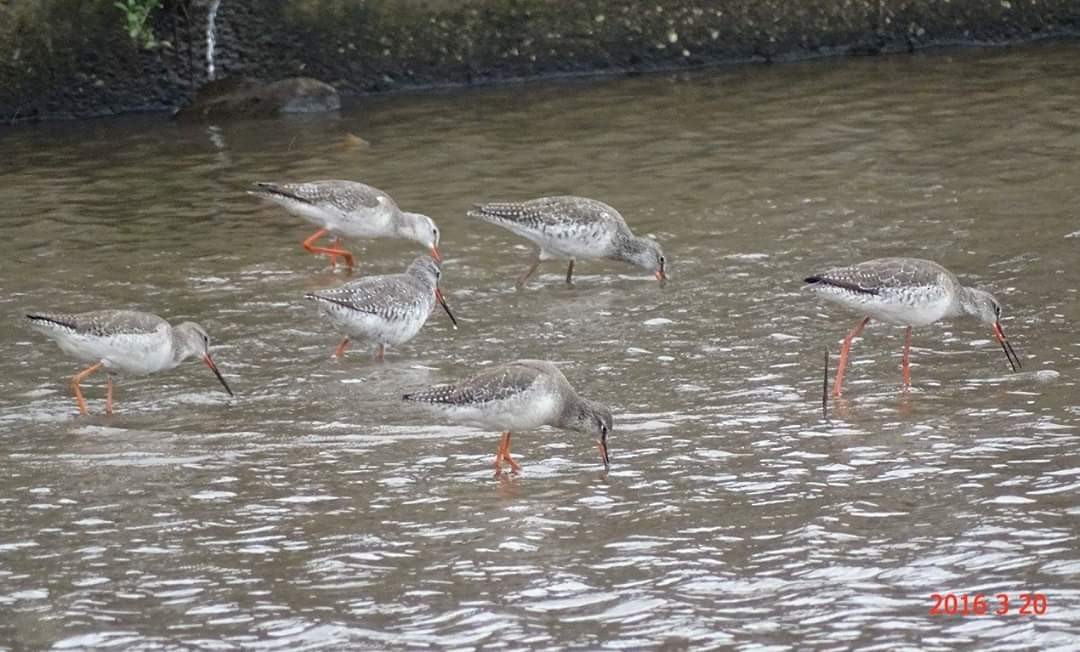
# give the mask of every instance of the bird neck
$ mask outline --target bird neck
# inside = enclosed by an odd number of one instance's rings
[[[562,411],[559,417],[556,427],[563,429],[578,431],[582,431],[585,424],[589,423],[591,412],[589,401],[578,396],[574,390],[569,386],[565,389],[568,390]]]
[[[424,287],[434,290],[437,285],[437,279],[434,274],[429,268],[415,263],[406,269],[406,274]]]
[[[644,238],[620,231],[615,237],[613,242],[614,248],[609,258],[623,262],[627,262],[633,264],[637,264],[647,251],[647,246]]]
[[[976,303],[973,288],[965,286],[960,286],[954,296],[954,300],[949,309],[948,317],[977,316]]]
[[[191,332],[179,327],[172,329],[170,338],[172,367],[176,367],[182,363],[188,358],[198,354],[198,346],[195,344],[196,340],[201,344],[201,339],[197,333]]]
[[[402,211],[395,207],[395,212],[392,217],[393,228],[397,236],[408,239],[420,241],[423,221],[419,218],[423,217],[419,214]]]

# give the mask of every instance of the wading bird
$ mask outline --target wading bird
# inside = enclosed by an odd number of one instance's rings
[[[935,262],[916,258],[882,258],[844,267],[834,268],[803,279],[814,293],[826,300],[841,304],[866,315],[851,331],[843,341],[833,389],[833,396],[840,396],[846,366],[852,342],[872,319],[906,327],[902,364],[903,386],[910,387],[910,350],[912,327],[923,326],[951,317],[970,316],[991,327],[1015,372],[1022,364],[1005,336],[1000,323],[1001,306],[989,292],[962,285],[954,274]]]
[[[383,238],[402,238],[415,241],[428,248],[432,257],[441,262],[442,257],[438,249],[441,234],[432,219],[422,214],[402,211],[387,193],[363,183],[339,180],[324,180],[300,183],[256,182],[250,194],[279,204],[289,212],[315,224],[319,229],[302,243],[305,249],[312,253],[329,255],[332,266],[342,257],[349,271],[354,267],[354,259],[351,253],[342,248],[341,236],[364,239]],[[328,233],[337,237],[331,247],[316,246],[316,242]]]
[[[413,338],[429,317],[437,302],[444,308],[456,330],[457,322],[450,310],[440,289],[441,265],[430,257],[422,256],[415,259],[404,273],[362,278],[332,289],[307,294],[305,298],[318,302],[325,316],[346,335],[334,354],[340,359],[350,341],[350,336],[376,342],[375,359],[382,362],[386,346],[397,346]]]
[[[652,239],[634,235],[621,215],[611,206],[593,199],[571,196],[556,196],[535,199],[523,202],[504,202],[477,204],[467,215],[502,227],[533,242],[540,248],[530,267],[518,278],[516,285],[520,290],[542,261],[554,259],[570,260],[565,281],[571,284],[575,260],[605,258],[629,263],[649,271],[662,283],[666,280],[666,259],[659,243]]]
[[[610,466],[607,439],[613,427],[612,414],[606,406],[580,397],[559,369],[550,362],[534,360],[519,360],[510,363],[494,366],[460,382],[404,395],[403,400],[424,404],[456,422],[485,429],[502,431],[502,438],[495,460],[496,476],[501,473],[503,461],[509,464],[514,473],[520,472],[520,465],[510,456],[511,432],[535,429],[545,425],[585,433],[597,437],[596,441],[605,470]]]
[[[81,415],[89,413],[80,386],[82,380],[102,368],[108,373],[107,386],[106,414],[112,414],[112,373],[144,375],[172,369],[191,356],[199,356],[216,376],[230,396],[234,395],[209,353],[209,335],[200,325],[187,321],[173,328],[167,321],[151,313],[123,310],[102,310],[76,314],[46,313],[31,313],[26,315],[32,327],[56,341],[64,352],[91,365],[73,377],[71,384]]]

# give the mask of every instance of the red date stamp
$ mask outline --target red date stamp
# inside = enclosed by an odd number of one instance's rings
[[[983,594],[973,594],[935,593],[930,596],[934,603],[929,610],[929,615],[964,616],[973,615],[977,616],[988,615],[1002,616],[1007,615],[1017,615],[1042,616],[1048,611],[1048,601],[1046,595],[1041,593],[1023,593],[1012,595],[1005,593],[1000,593],[990,596]]]

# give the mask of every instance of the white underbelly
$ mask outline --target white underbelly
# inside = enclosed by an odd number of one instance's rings
[[[938,297],[924,297],[917,300],[912,300],[896,293],[870,294],[857,293],[829,287],[815,288],[815,293],[827,300],[848,307],[853,311],[868,316],[873,320],[885,323],[906,326],[924,326],[940,320],[949,314],[952,299],[944,292]]]
[[[331,323],[340,331],[351,337],[391,346],[396,346],[408,341],[416,336],[426,321],[430,312],[417,309],[411,311],[400,319],[388,318],[375,314],[356,311],[348,311],[337,309],[330,309],[324,311]]]
[[[322,228],[333,230],[340,217],[333,212],[308,203],[281,196],[272,195],[269,198],[283,206],[288,212],[304,219]]]
[[[567,237],[558,237],[549,232],[536,230],[513,225],[506,225],[509,230],[531,241],[539,247],[541,260],[560,259],[586,259],[597,258],[605,256],[610,248],[610,236],[604,235],[596,231],[588,231],[580,230]]]
[[[588,242],[576,239],[555,239],[547,238],[541,246],[541,259],[548,259],[556,258],[561,259],[592,259],[604,257],[608,250],[606,243]]]
[[[334,231],[350,238],[369,239],[391,237],[395,235],[390,215],[383,207],[375,210],[357,210],[342,216],[335,222]]]
[[[514,397],[499,401],[493,401],[472,406],[438,406],[442,412],[455,422],[494,431],[519,431],[532,430],[552,423],[557,415],[558,406],[554,397],[544,393],[525,392]]]
[[[118,335],[107,337],[92,337],[77,335],[69,335],[58,341],[61,349],[84,362],[102,362],[105,368],[111,371],[134,375],[145,375],[168,369],[173,367],[172,351],[168,336],[159,332],[154,334]]]
[[[925,326],[938,321],[946,316],[949,306],[949,301],[942,301],[916,306],[901,306],[892,304],[879,306],[868,312],[871,318],[886,323],[905,326]]]

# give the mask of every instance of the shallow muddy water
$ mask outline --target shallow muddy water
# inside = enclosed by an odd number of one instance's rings
[[[1054,44],[1015,49],[807,63],[373,98],[332,117],[191,128],[153,116],[0,130],[0,343],[0,646],[133,649],[484,648],[988,649],[1075,649],[1080,636],[1080,401],[1077,391],[1080,260],[1080,44]],[[346,280],[299,246],[310,226],[244,194],[251,180],[361,179],[389,192],[407,209],[431,215],[443,229],[444,291],[463,328],[454,332],[441,312],[380,366],[357,344],[341,362],[330,358],[339,338],[301,295]],[[801,278],[822,267],[888,255],[933,258],[999,298],[1025,370],[1012,374],[988,327],[962,320],[915,331],[911,392],[900,392],[901,330],[873,323],[856,343],[844,395],[821,420],[822,349],[836,346],[860,316],[820,303],[801,289]],[[514,437],[521,477],[492,478],[498,435],[450,425],[399,403],[400,393],[519,356],[557,360],[582,394],[614,406],[613,470],[604,478],[593,442],[575,433],[542,430]],[[213,337],[215,357],[238,396],[231,401],[197,361],[152,378],[118,378],[116,416],[103,417],[104,377],[84,384],[93,415],[79,419],[66,383],[80,366],[22,322],[27,309],[76,311],[125,306],[201,322]],[[580,262],[573,288],[561,283],[565,268],[549,262],[523,293],[512,286],[530,256],[523,240],[464,216],[471,202],[561,193],[595,196],[617,207],[637,230],[660,238],[671,261],[668,286],[618,263]],[[930,616],[932,593],[1011,595],[1010,613],[999,616]],[[422,250],[402,241],[350,242],[362,274],[397,272]],[[1047,595],[1045,615],[1019,616],[1023,593]]]

